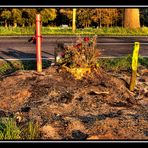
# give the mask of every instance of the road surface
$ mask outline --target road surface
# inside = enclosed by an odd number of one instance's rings
[[[148,37],[97,37],[97,47],[100,51],[101,53],[101,57],[121,57],[126,56],[132,53],[134,42],[140,42],[140,55],[146,57],[148,57]],[[36,57],[36,48],[35,44],[28,42],[29,37],[31,36],[23,36],[17,37],[19,36],[13,37],[6,36],[2,37],[1,35],[0,40],[0,59],[14,60],[18,59],[22,60],[22,59],[26,60],[35,59]],[[42,58],[49,59],[53,59],[54,57],[54,50],[57,45],[57,43],[71,44],[76,42],[76,37],[72,37],[60,36],[59,37],[53,36],[47,37],[49,36],[43,36],[42,47]]]

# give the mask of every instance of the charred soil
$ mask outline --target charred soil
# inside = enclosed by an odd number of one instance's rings
[[[18,124],[24,124],[29,121],[33,121],[38,123],[40,128],[40,139],[45,140],[111,140],[130,140],[134,139],[139,140],[148,139],[148,77],[147,73],[140,73],[140,75],[137,79],[137,85],[134,92],[130,92],[128,88],[129,87],[130,75],[126,73],[105,72],[104,70],[100,69],[98,71],[94,71],[81,80],[75,80],[71,74],[64,70],[58,70],[53,65],[51,67],[45,70],[41,74],[34,71],[18,71],[0,80],[0,117],[9,116],[20,116],[21,118]]]

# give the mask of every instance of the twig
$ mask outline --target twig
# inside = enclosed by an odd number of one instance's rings
[[[88,93],[91,95],[100,95],[104,94],[108,95],[110,93],[108,92],[102,92],[92,91]]]

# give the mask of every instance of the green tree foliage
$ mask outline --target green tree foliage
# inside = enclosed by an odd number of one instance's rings
[[[139,8],[141,9],[133,8],[125,8],[127,9],[121,8],[77,8],[76,22],[77,28],[82,27],[93,27],[91,26],[105,27],[120,26],[128,28],[136,28],[140,27],[140,21],[142,26],[148,26],[148,8]],[[34,26],[35,24],[35,18],[37,13],[41,13],[42,17],[43,26],[46,25],[54,24],[58,26],[65,24],[72,26],[73,10],[72,8],[0,8],[0,23],[6,27],[9,25],[16,27],[17,25],[22,26]],[[139,22],[139,18],[140,16],[140,20]],[[140,9],[140,14],[139,12]]]
[[[60,9],[60,16],[61,14],[62,23],[70,25],[72,25],[73,11],[73,9],[71,8],[64,8]]]
[[[47,9],[46,7],[45,9],[41,10],[40,13],[42,17],[42,22],[44,23],[48,23],[48,21],[51,21],[55,19],[57,14],[56,13],[56,9],[50,8]]]
[[[4,22],[6,28],[8,25],[8,21],[10,20],[11,16],[11,11],[10,11],[6,9],[7,10],[2,11],[1,16],[1,18],[4,20],[5,24]]]
[[[116,8],[98,8],[100,9],[95,9],[93,10],[93,14],[91,18],[92,18],[93,21],[97,23],[99,27],[105,26],[109,27],[110,26],[116,25],[117,24],[117,20],[118,20],[120,16],[118,15],[120,14],[118,9]]]
[[[110,26],[114,26],[113,25],[117,20],[119,16],[118,11],[115,7],[115,9],[107,9],[107,8],[103,10],[104,12],[102,18],[101,16],[102,24],[108,27]]]
[[[17,27],[17,24],[22,24],[22,13],[20,9],[12,9],[12,18],[14,27]]]
[[[34,26],[35,24],[35,20],[37,12],[38,11],[34,8],[35,9],[31,9],[25,8],[26,9],[22,9],[22,17],[24,25],[22,26],[26,25],[27,26]]]
[[[79,22],[79,26],[85,27],[89,27],[92,21],[91,18],[93,13],[92,9],[88,8],[84,8],[82,9],[78,9],[77,12],[77,22]]]
[[[148,26],[148,8],[141,8],[140,11],[140,21],[142,26]]]

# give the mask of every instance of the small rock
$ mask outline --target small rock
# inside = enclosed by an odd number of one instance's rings
[[[45,72],[38,72],[34,71],[33,74],[40,76],[45,76],[46,75]]]
[[[80,131],[85,130],[85,126],[81,121],[73,119],[74,118],[69,119],[69,121],[67,129],[71,134],[73,130],[79,130]]]
[[[122,109],[122,114],[125,115],[133,114],[137,114],[137,111],[129,109],[124,109],[123,111]]]
[[[57,64],[54,62],[50,64],[52,65],[50,66],[55,66]]]
[[[18,124],[21,122],[22,122],[23,118],[23,116],[21,112],[16,112],[14,116],[15,119]]]
[[[81,101],[84,99],[82,96],[80,96],[76,98],[76,100]]]
[[[98,140],[98,136],[96,135],[95,135],[88,137],[87,140]]]
[[[95,91],[91,91],[87,94],[92,95],[104,95],[102,94],[108,95],[110,93],[108,92],[101,92]]]
[[[46,125],[44,126],[40,129],[42,137],[44,138],[42,139],[49,139],[56,140],[54,139],[60,140],[61,138],[56,129],[54,128],[50,125]]]
[[[112,133],[105,133],[107,134],[99,135],[95,135],[91,136],[88,138],[86,139],[89,140],[101,140],[102,139],[107,140],[120,139],[120,137],[112,135],[114,134]]]

